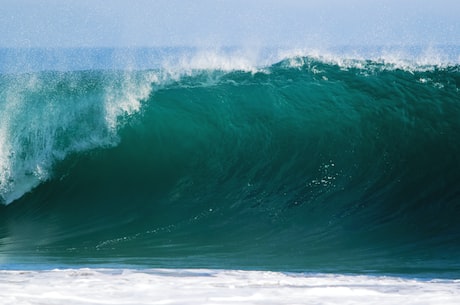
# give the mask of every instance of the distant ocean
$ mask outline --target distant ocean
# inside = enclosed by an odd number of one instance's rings
[[[283,49],[248,50],[236,48],[207,49],[183,48],[127,49],[0,49],[0,304],[437,304],[460,304],[460,47],[425,48],[344,47],[327,50]]]

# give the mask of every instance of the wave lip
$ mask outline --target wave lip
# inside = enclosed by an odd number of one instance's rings
[[[71,154],[83,152],[98,148],[115,146],[118,142],[117,131],[120,117],[132,114],[140,110],[140,101],[149,94],[154,75],[146,72],[140,79],[129,73],[104,73],[100,71],[84,71],[82,72],[45,72],[16,75],[3,75],[0,80],[2,91],[0,95],[0,118],[2,122],[0,129],[0,201],[9,204],[53,176],[53,167]]]

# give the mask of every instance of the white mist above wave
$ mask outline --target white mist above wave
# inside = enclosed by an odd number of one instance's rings
[[[460,304],[460,280],[421,280],[396,277],[328,274],[301,274],[258,271],[155,269],[149,270],[117,269],[68,269],[66,270],[32,271],[0,271],[0,304],[111,304],[279,304],[406,304],[410,305],[421,304],[438,304],[447,305]]]
[[[354,46],[330,47],[247,47],[216,47],[204,48],[182,47],[138,48],[85,48],[63,49],[0,49],[0,73],[13,73],[17,74],[30,72],[43,71],[109,70],[134,70],[161,69],[176,73],[194,69],[219,69],[225,71],[235,70],[252,71],[270,66],[280,61],[294,57],[310,57],[330,63],[344,65],[354,61],[363,61],[368,60],[385,63],[400,68],[412,68],[418,66],[437,66],[456,65],[460,64],[460,46],[433,46],[372,46],[364,47]]]

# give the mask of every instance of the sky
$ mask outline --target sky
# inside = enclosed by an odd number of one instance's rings
[[[0,17],[0,47],[20,48],[41,47],[145,47],[168,46],[288,46],[293,47],[318,46],[372,45],[460,45],[460,1],[456,0],[347,0],[185,0],[80,0],[76,1],[56,0],[1,0]]]

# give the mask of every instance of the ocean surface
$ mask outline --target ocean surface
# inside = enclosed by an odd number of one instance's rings
[[[173,304],[266,304],[314,302],[318,304],[338,304],[348,297],[349,303],[406,304],[458,304],[460,297],[460,55],[459,47],[421,48],[347,48],[324,50],[245,50],[234,48],[203,50],[188,48],[130,49],[0,49],[0,270],[1,304],[58,304],[66,299],[66,304],[129,304],[158,304],[168,300]]]

